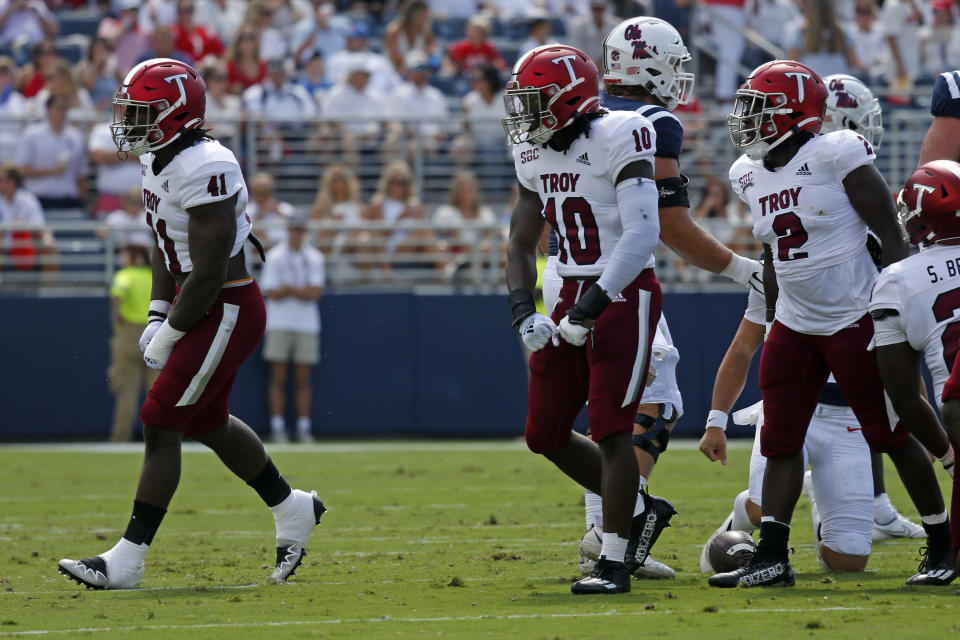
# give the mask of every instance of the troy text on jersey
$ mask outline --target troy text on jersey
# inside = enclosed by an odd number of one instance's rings
[[[555,173],[540,174],[540,178],[543,184],[544,191],[548,193],[563,192],[571,192],[576,191],[577,183],[581,174],[564,172],[559,174]]]
[[[771,213],[797,207],[798,196],[802,188],[799,186],[795,188],[784,189],[780,192],[761,197],[758,201],[760,203],[762,211],[761,215],[764,216],[769,212]]]
[[[155,213],[156,213],[161,200],[159,196],[146,189],[143,189],[143,201],[145,208]]]

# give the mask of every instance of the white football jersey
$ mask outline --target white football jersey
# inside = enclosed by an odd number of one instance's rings
[[[169,271],[174,274],[184,274],[192,271],[188,242],[188,216],[186,209],[227,199],[238,193],[236,204],[237,230],[230,256],[238,254],[251,230],[250,220],[246,213],[248,193],[240,167],[233,153],[217,141],[203,140],[179,152],[167,166],[156,176],[152,170],[154,155],[148,152],[141,156],[142,190],[147,222],[151,228]]]
[[[751,208],[754,235],[772,249],[779,290],[776,312],[777,320],[797,332],[818,335],[830,335],[848,326],[866,313],[870,292],[878,274],[866,247],[867,227],[850,202],[842,182],[852,170],[874,162],[875,154],[865,139],[848,129],[817,136],[805,143],[788,164],[774,171],[767,171],[761,162],[742,156],[731,166],[729,176],[734,192]]]
[[[888,340],[878,340],[879,346],[907,341],[913,349],[923,353],[932,377],[938,402],[954,361],[960,339],[960,278],[960,246],[934,245],[885,268],[877,280],[869,306],[870,310],[892,309],[898,312],[890,324],[898,329],[898,336],[891,335]]]
[[[647,161],[653,164],[656,147],[656,133],[649,120],[635,112],[615,110],[591,121],[589,137],[582,135],[575,140],[566,152],[558,152],[546,146],[527,143],[513,147],[515,166],[519,183],[539,195],[543,204],[542,213],[560,239],[558,270],[560,277],[600,276],[622,233],[615,181],[621,170],[632,162]],[[645,267],[655,266],[652,254]]]

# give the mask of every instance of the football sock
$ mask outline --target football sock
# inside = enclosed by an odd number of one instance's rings
[[[949,546],[951,541],[949,521],[945,510],[943,513],[929,516],[922,516],[922,525],[928,536],[928,546]]]
[[[149,547],[146,543],[136,544],[123,536],[115,546],[106,552],[99,555],[105,559],[109,558],[112,561],[118,561],[122,564],[130,564],[137,565],[143,562]]]
[[[758,545],[757,556],[780,558],[786,557],[787,553],[787,544],[789,539],[790,525],[776,521],[772,516],[763,516],[761,520],[760,535]]]
[[[594,526],[602,528],[602,500],[601,496],[586,489],[584,494],[586,527],[588,530]]]
[[[299,417],[297,421],[297,430],[298,434],[303,435],[311,435],[312,427],[311,418],[307,417]]]
[[[285,432],[285,422],[283,416],[275,415],[270,417],[270,421],[271,431],[275,433]]]
[[[125,532],[122,538],[136,545],[150,545],[166,513],[166,509],[149,504],[135,499],[132,514]]]
[[[756,528],[750,519],[746,507],[746,503],[749,496],[749,490],[744,490],[735,497],[732,515],[733,515],[731,529],[752,533]]]
[[[604,532],[602,540],[601,557],[605,557],[609,560],[617,562],[624,562],[628,540],[620,537],[614,532]]]
[[[874,497],[874,522],[881,525],[891,523],[896,517],[896,512],[892,505],[888,495],[884,492]]]
[[[252,480],[246,483],[255,490],[268,507],[275,507],[285,500],[291,493],[291,489],[288,483],[285,481],[272,461],[268,458],[267,463],[258,475]]]
[[[633,515],[635,517],[641,514],[645,511],[645,501],[642,493],[638,492]]]

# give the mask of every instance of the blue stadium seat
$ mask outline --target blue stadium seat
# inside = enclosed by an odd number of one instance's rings
[[[64,42],[58,39],[55,43],[55,47],[58,55],[73,64],[77,63],[85,57],[86,53],[86,47],[82,44],[76,41]]]
[[[447,18],[442,20],[438,19],[434,20],[434,33],[438,38],[451,41],[455,41],[463,39],[465,35],[466,19],[462,18]]]
[[[102,15],[84,11],[62,11],[57,13],[57,15],[60,25],[60,35],[65,36],[78,34],[93,38],[96,34]]]

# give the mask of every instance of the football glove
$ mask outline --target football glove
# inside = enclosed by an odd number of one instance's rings
[[[526,318],[521,324],[518,330],[525,346],[529,350],[535,352],[544,348],[548,342],[552,342],[554,346],[559,346],[558,329],[552,319],[540,313],[533,313]]]
[[[587,291],[567,312],[566,316],[562,319],[558,327],[560,335],[567,342],[575,346],[583,346],[592,329],[582,325],[589,320],[596,320],[610,302],[611,299],[598,284],[594,284]]]
[[[762,295],[764,294],[763,275],[763,264],[756,260],[749,259],[734,253],[729,263],[719,274],[722,275],[738,283],[752,288]]]
[[[166,319],[155,332],[144,352],[143,356],[144,360],[148,367],[158,370],[162,370],[168,359],[175,345],[186,332],[174,329]]]
[[[157,331],[166,318],[172,304],[168,301],[160,299],[155,299],[150,302],[148,314],[148,322],[138,342],[141,353],[145,352],[146,348]]]
[[[144,353],[152,339],[164,321],[164,319],[154,318],[149,321],[141,335],[138,342],[141,352]]]

